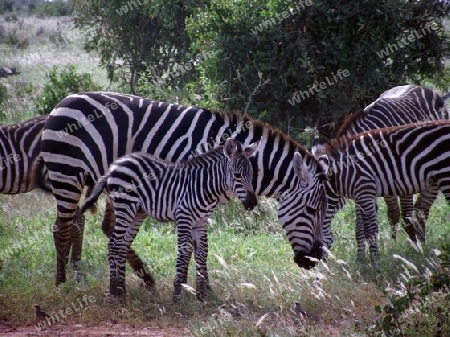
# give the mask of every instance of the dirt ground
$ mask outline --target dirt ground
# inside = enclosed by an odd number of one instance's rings
[[[103,326],[89,326],[86,324],[62,325],[64,324],[53,325],[44,330],[38,331],[36,330],[35,326],[13,326],[5,324],[0,324],[0,336],[12,336],[16,337],[21,336],[74,336],[78,337],[85,336],[145,336],[158,337],[162,336],[166,337],[191,336],[188,329],[174,328],[164,328],[150,327],[136,328],[129,326],[118,324],[107,324]]]

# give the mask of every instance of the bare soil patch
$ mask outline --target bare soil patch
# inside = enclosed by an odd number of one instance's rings
[[[61,324],[53,325],[44,330],[38,331],[35,326],[16,326],[5,324],[0,324],[0,335],[5,336],[75,336],[79,337],[84,336],[147,336],[158,337],[162,336],[166,337],[185,336],[192,336],[187,328],[147,327],[136,327],[119,324],[113,324],[109,323],[101,326],[91,326],[87,324],[75,324],[71,325]]]

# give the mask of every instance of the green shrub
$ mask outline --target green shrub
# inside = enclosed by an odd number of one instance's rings
[[[6,42],[8,45],[13,46],[18,49],[26,49],[28,48],[30,43],[27,37],[22,34],[21,35],[15,27],[14,29],[10,31],[7,35]]]
[[[0,118],[4,117],[5,113],[4,109],[4,105],[8,100],[10,97],[8,93],[7,87],[1,83],[0,84]]]
[[[38,17],[59,16],[67,16],[71,15],[72,11],[70,3],[66,1],[59,0],[57,1],[48,2],[42,3],[37,5],[34,10],[36,14]]]
[[[18,15],[12,14],[10,15],[6,15],[4,18],[4,19],[6,22],[17,21],[19,20],[17,16]]]
[[[47,84],[44,87],[42,94],[37,98],[35,103],[38,113],[42,115],[45,114],[49,114],[56,105],[65,97],[70,94],[85,91],[95,91],[101,89],[101,87],[93,82],[90,74],[86,73],[78,74],[75,66],[71,65],[66,69],[59,71],[57,67],[55,67],[48,73],[46,75],[49,80]]]
[[[375,309],[380,315],[375,324],[367,330],[370,336],[450,336],[450,311],[449,307],[450,299],[450,273],[446,267],[448,255],[447,246],[443,246],[443,252],[439,251],[439,259],[429,259],[427,268],[422,272],[412,263],[401,257],[397,256],[403,263],[404,270],[395,285],[384,290],[388,303],[383,306],[376,306]]]

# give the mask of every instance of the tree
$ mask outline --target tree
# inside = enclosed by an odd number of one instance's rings
[[[95,0],[91,1],[73,0],[75,26],[82,30],[86,36],[85,48],[89,51],[95,50],[99,52],[102,65],[106,67],[110,80],[114,79],[117,73],[129,83],[131,92],[135,93],[135,84],[141,75],[147,70],[157,74],[169,70],[170,66],[184,61],[189,58],[189,49],[190,41],[185,31],[184,23],[187,13],[182,1],[167,0],[131,0],[126,2],[119,0]]]
[[[220,97],[225,100],[229,109],[246,109],[254,115],[265,119],[287,131],[303,129],[307,125],[314,126],[339,124],[345,115],[368,104],[381,93],[390,87],[408,82],[414,82],[442,71],[444,66],[443,59],[449,54],[448,41],[441,20],[449,13],[450,3],[439,1],[383,1],[371,0],[356,2],[330,0],[320,1],[286,1],[282,0],[262,1],[258,0],[230,2],[226,0],[212,0],[209,5],[199,9],[189,18],[187,26],[192,40],[192,44],[199,52],[203,50],[215,51],[220,56],[202,64],[205,78],[216,83],[222,83]],[[328,127],[320,130],[327,136],[332,137],[334,130]]]
[[[128,79],[132,93],[139,79],[138,92],[157,99],[175,99],[181,103],[241,110],[269,122],[294,136],[307,125],[315,127],[327,125],[319,131],[330,137],[335,132],[329,125],[338,125],[345,115],[366,105],[388,88],[408,82],[415,83],[442,73],[444,66],[443,59],[449,55],[449,42],[441,21],[450,12],[450,4],[446,1],[367,0],[358,2],[339,0],[268,0],[227,0],[193,1],[131,0],[127,2],[98,0],[86,2],[75,0],[75,22],[87,35],[86,48],[100,52],[102,62],[110,71],[111,79],[117,69],[128,69],[131,75]]]

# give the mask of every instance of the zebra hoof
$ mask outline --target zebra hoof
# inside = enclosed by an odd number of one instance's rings
[[[120,297],[124,295],[125,295],[126,291],[125,290],[125,285],[118,285],[113,283],[113,284],[110,285],[110,290],[109,295],[113,297]]]
[[[206,297],[205,294],[197,294],[196,297],[197,300],[202,303],[206,303],[205,302]]]
[[[364,254],[357,254],[356,259],[356,263],[359,264],[367,264],[366,258]]]
[[[56,279],[55,286],[57,287],[66,282],[66,278],[65,277],[63,278]]]
[[[172,299],[173,303],[178,304],[180,303],[182,298],[181,294],[174,294]]]
[[[151,291],[154,290],[155,286],[155,282],[151,276],[149,275],[145,275],[142,281],[144,286],[147,291]]]
[[[84,278],[85,280],[83,273],[79,271],[75,271],[75,280],[77,283],[81,283]]]

